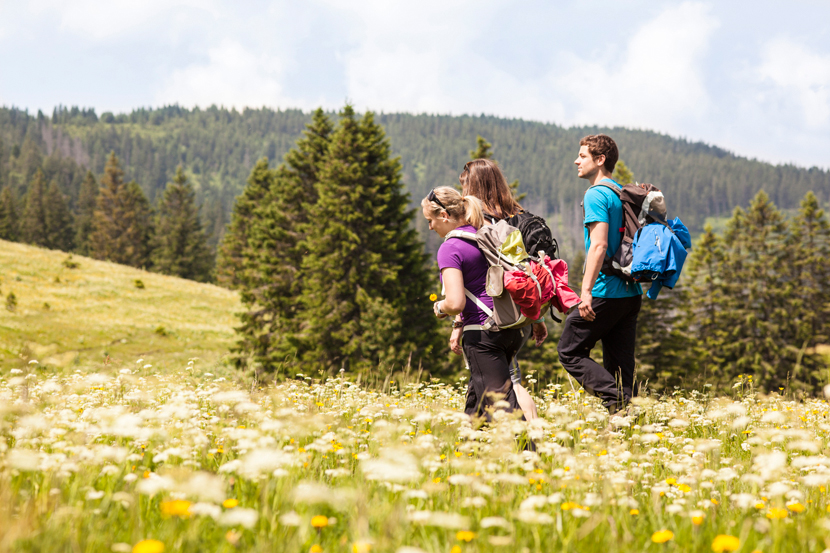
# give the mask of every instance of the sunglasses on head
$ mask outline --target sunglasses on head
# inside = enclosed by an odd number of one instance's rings
[[[437,203],[443,210],[448,212],[447,208],[444,205],[437,197],[435,193],[435,189],[432,189],[428,195],[427,198],[428,201]]]

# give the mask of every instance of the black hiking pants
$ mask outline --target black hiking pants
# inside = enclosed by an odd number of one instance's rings
[[[489,420],[490,416],[486,409],[492,408],[495,402],[502,399],[510,405],[505,410],[510,412],[520,409],[511,380],[510,369],[511,361],[522,344],[523,335],[520,329],[505,329],[498,331],[468,330],[464,332],[462,345],[466,361],[470,371],[470,379],[466,399],[465,411],[468,415],[475,416],[483,415]]]
[[[581,317],[578,309],[574,309],[567,318],[558,346],[559,359],[566,371],[578,381],[585,389],[599,398],[612,414],[622,409],[634,395],[635,343],[637,318],[642,302],[641,295],[624,298],[592,298],[592,308],[596,315],[594,321],[587,321]],[[604,367],[589,357],[597,341],[602,341]]]

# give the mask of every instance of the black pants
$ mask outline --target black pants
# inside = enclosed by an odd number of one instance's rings
[[[566,371],[578,381],[586,390],[600,398],[609,411],[613,413],[623,408],[634,394],[633,390],[635,362],[634,356],[637,318],[642,302],[641,295],[625,298],[593,298],[592,308],[596,314],[594,321],[584,320],[576,309],[568,316],[558,346],[559,359]],[[602,343],[604,368],[590,358],[590,352],[600,339]]]
[[[462,346],[470,371],[470,379],[466,399],[465,413],[473,416],[484,414],[489,421],[490,417],[487,408],[491,407],[499,398],[504,400],[510,405],[506,410],[511,412],[519,407],[510,376],[510,362],[522,344],[523,336],[521,330],[511,329],[496,331],[469,330],[464,332]]]

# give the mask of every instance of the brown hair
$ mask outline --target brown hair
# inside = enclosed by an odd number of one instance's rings
[[[614,140],[605,134],[587,135],[580,140],[580,146],[587,146],[590,154],[593,159],[603,155],[605,156],[605,161],[603,165],[608,172],[613,172],[616,164],[619,158],[619,154],[617,146]]]
[[[523,209],[514,198],[504,175],[496,163],[488,159],[474,159],[466,163],[459,179],[464,194],[474,196],[480,199],[488,213],[500,218],[510,217]]]
[[[421,203],[422,208],[429,211],[433,216],[437,217],[442,211],[446,211],[449,217],[455,219],[461,219],[478,229],[483,226],[484,220],[481,202],[478,198],[469,195],[463,196],[456,189],[449,187],[438,187],[434,189],[435,195],[444,207],[435,202],[424,198]]]

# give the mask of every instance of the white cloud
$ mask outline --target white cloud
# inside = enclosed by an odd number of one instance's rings
[[[764,49],[763,61],[758,69],[758,74],[764,82],[773,84],[775,88],[769,94],[766,100],[795,109],[801,114],[804,124],[813,129],[827,127],[830,122],[830,55],[817,54],[803,45],[784,38],[772,40]]]
[[[161,15],[174,9],[182,7],[206,11],[218,17],[219,12],[217,0],[29,0],[29,9],[36,15],[58,16],[60,28],[94,40],[99,40],[114,37],[123,33],[136,30],[137,26],[152,20],[157,20]]]
[[[281,82],[284,66],[279,57],[268,53],[255,53],[247,49],[238,42],[226,38],[218,45],[209,49],[207,63],[196,63],[173,72],[155,96],[156,103],[161,104],[178,103],[185,106],[199,106],[204,107],[214,104],[240,108],[247,106],[259,107],[264,106],[296,107],[302,104],[283,97]]]
[[[595,61],[574,56],[569,70],[557,83],[573,103],[574,109],[568,118],[570,123],[621,125],[681,133],[683,120],[704,116],[710,104],[702,63],[708,48],[710,37],[719,24],[705,4],[686,2],[678,6],[670,8],[646,23],[633,34],[623,55],[612,61]]]

